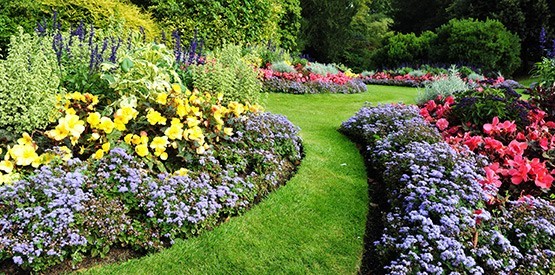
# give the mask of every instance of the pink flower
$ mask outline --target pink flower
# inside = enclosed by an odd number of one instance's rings
[[[509,160],[508,159],[507,164],[512,168],[508,169],[507,174],[511,176],[511,182],[516,185],[529,180],[528,174],[531,170],[531,166],[526,159],[523,158],[522,155],[516,155],[513,160]]]
[[[519,142],[515,140],[512,140],[509,144],[506,151],[507,151],[508,154],[512,156],[516,156],[518,155],[522,156],[524,152],[527,148],[527,143],[525,142]]]
[[[486,137],[485,139],[484,137],[485,148],[493,151],[498,151],[496,152],[502,153],[503,143],[499,141],[494,138],[490,137]]]
[[[436,122],[436,128],[437,126],[440,131],[446,130],[444,129],[448,128],[449,124],[449,123],[446,119],[442,118],[440,119]]]
[[[469,137],[471,136],[467,135],[469,133],[466,133],[464,139],[465,139],[463,143],[468,146],[470,150],[474,151],[477,147],[483,143],[483,140],[481,136],[475,136]]]
[[[490,184],[495,186],[499,188],[502,184],[502,183],[498,174],[499,170],[499,163],[496,162],[488,166],[484,167],[485,173],[486,171],[486,178],[480,182],[485,185]]]
[[[499,122],[499,119],[496,115],[493,119],[493,121],[490,125],[489,123],[483,125],[483,127],[484,133],[488,134],[488,135],[492,133],[496,132],[499,130],[497,126]]]

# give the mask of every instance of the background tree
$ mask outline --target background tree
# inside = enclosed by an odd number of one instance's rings
[[[452,0],[390,0],[391,10],[391,16],[394,22],[392,29],[402,33],[412,33],[419,34],[427,30],[432,30],[447,22],[450,19],[444,10],[448,7]]]
[[[542,0],[502,0],[492,1],[470,0],[454,0],[446,10],[451,18],[473,18],[482,20],[493,19],[499,20],[508,30],[517,34],[521,40],[521,51],[520,56],[523,62],[520,72],[527,73],[535,61],[539,60],[542,54],[539,44],[539,36],[541,28],[545,27],[549,35],[553,33],[553,14],[555,6],[554,1]]]

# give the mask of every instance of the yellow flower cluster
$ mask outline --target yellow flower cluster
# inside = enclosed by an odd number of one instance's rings
[[[37,152],[38,146],[27,133],[23,133],[22,137],[17,140],[17,144],[7,147],[7,151],[4,156],[4,159],[0,163],[0,184],[9,183],[18,178],[18,173],[15,172],[17,166],[21,167],[30,166],[36,168],[41,165],[49,163],[54,157],[53,153],[44,153],[39,156]],[[62,151],[66,152],[65,161],[71,157],[69,148],[65,147],[61,147]],[[0,149],[0,155],[2,152],[1,147]],[[67,154],[69,150],[69,155]]]
[[[219,142],[220,138],[228,138],[234,134],[233,128],[225,123],[232,117],[238,117],[249,112],[258,112],[261,108],[257,105],[244,104],[232,102],[225,106],[220,105],[224,95],[220,94],[214,97],[207,93],[202,94],[195,90],[183,92],[181,84],[174,84],[165,92],[158,91],[144,101],[137,102],[136,98],[123,97],[113,112],[111,108],[96,111],[95,107],[99,101],[97,97],[90,94],[70,93],[59,99],[58,105],[63,115],[57,119],[57,123],[49,130],[43,133],[67,153],[62,158],[66,160],[72,157],[72,152],[97,159],[101,159],[114,146],[122,140],[132,148],[138,156],[153,160],[168,160],[168,148],[182,152],[190,150],[199,154],[204,154],[214,142]],[[11,181],[17,178],[17,167],[31,166],[36,167],[51,161],[55,156],[50,153],[38,154],[36,144],[27,133],[13,145],[8,147],[0,164],[0,183]],[[188,170],[180,169],[174,173],[186,175]],[[71,149],[65,146],[71,144]],[[2,152],[0,147],[0,157]]]

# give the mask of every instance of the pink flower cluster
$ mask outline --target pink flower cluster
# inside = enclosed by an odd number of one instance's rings
[[[426,120],[434,124],[441,132],[445,140],[455,147],[465,145],[474,152],[488,157],[491,164],[485,167],[485,177],[482,183],[494,185],[500,187],[510,185],[519,185],[528,183],[538,188],[530,190],[523,186],[519,191],[526,193],[537,193],[538,189],[545,190],[550,189],[553,183],[555,171],[549,160],[549,152],[555,149],[555,123],[545,120],[546,113],[537,109],[530,111],[528,115],[530,122],[523,130],[519,130],[513,121],[500,121],[498,117],[494,117],[492,121],[483,125],[481,131],[467,131],[471,125],[450,125],[448,115],[451,107],[455,102],[451,96],[437,101],[429,101],[421,108],[420,113]]]
[[[260,68],[260,73],[263,80],[275,78],[279,78],[303,83],[308,82],[315,82],[332,83],[336,84],[343,85],[354,79],[348,76],[344,73],[340,72],[336,74],[329,74],[325,76],[320,75],[309,72],[308,73],[296,72],[292,73],[286,72],[280,72],[276,71],[266,68]]]

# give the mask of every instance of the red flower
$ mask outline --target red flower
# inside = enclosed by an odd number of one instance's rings
[[[485,148],[493,151],[496,151],[502,154],[503,143],[499,141],[494,138],[490,137],[486,137],[485,139],[484,137]]]
[[[449,123],[445,118],[442,118],[440,119],[436,122],[436,127],[441,131],[445,130],[447,127],[448,129]]]
[[[477,147],[483,143],[483,140],[481,136],[472,136],[472,137],[467,133],[465,133],[464,140],[464,142],[463,143],[468,146],[470,150],[474,151]]]

